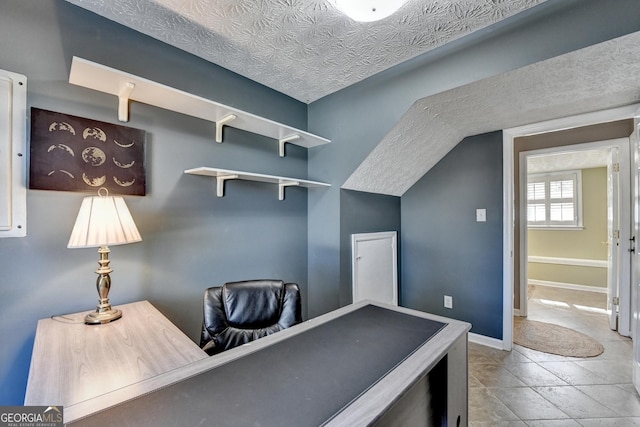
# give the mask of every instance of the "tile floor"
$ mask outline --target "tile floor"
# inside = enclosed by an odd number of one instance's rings
[[[594,358],[579,358],[563,357],[535,351],[516,345],[510,353],[473,343],[469,344],[469,418],[471,427],[488,426],[542,426],[546,427],[593,426],[640,426],[640,399],[632,384],[632,341],[610,330],[608,324],[608,318],[604,311],[605,295],[596,293],[564,290],[540,286],[535,286],[529,301],[529,318],[570,327],[593,337],[605,347],[604,353]]]

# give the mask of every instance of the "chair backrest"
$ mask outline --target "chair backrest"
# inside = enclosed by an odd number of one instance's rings
[[[279,331],[301,322],[301,310],[300,291],[298,285],[294,283],[285,283],[280,280],[250,280],[238,282],[229,282],[221,286],[208,288],[204,294],[204,313],[200,347],[210,355],[218,353]]]

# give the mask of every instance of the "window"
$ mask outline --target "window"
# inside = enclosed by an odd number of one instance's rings
[[[568,228],[575,228],[582,227],[581,209],[581,170],[529,175],[527,185],[527,219],[529,227]]]

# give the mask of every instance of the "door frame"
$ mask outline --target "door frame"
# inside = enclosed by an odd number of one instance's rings
[[[393,259],[392,260],[392,270],[393,278],[392,299],[394,305],[398,305],[398,260],[397,231],[389,231],[387,232],[357,233],[351,235],[351,252],[352,274],[352,302],[356,302],[356,287],[358,270],[357,267],[356,246],[358,242],[388,239],[391,241]]]
[[[620,165],[617,186],[622,197],[615,197],[615,202],[611,201],[612,192],[607,184],[607,204],[612,203],[610,215],[619,219],[615,223],[621,235],[616,239],[612,234],[608,236],[609,241],[608,252],[608,279],[612,270],[616,268],[616,277],[628,277],[626,283],[620,282],[620,288],[616,285],[616,297],[619,292],[629,295],[630,273],[630,258],[626,252],[627,258],[616,263],[617,267],[611,265],[612,256],[614,251],[619,251],[619,247],[614,243],[621,242],[627,242],[631,236],[631,225],[630,204],[631,195],[630,184],[630,139],[626,137],[591,142],[552,147],[519,152],[519,158],[520,198],[519,202],[521,217],[519,233],[520,233],[520,275],[519,280],[520,292],[519,311],[514,310],[514,314],[521,316],[527,316],[528,312],[527,290],[528,282],[528,230],[526,220],[526,209],[527,201],[522,195],[526,195],[528,158],[532,156],[549,155],[568,152],[577,153],[603,149],[618,152],[617,161]],[[620,333],[627,336],[630,334],[629,325],[630,313],[626,307],[620,307],[621,320]],[[608,293],[614,284],[607,283]],[[607,303],[608,309],[612,301],[609,297]],[[610,315],[615,316],[615,307]],[[608,171],[612,161],[610,157]],[[611,329],[617,329],[614,325]]]
[[[640,114],[640,104],[633,105],[540,122],[507,129],[503,129],[503,330],[501,346],[505,350],[511,350],[513,346],[514,278],[514,258],[513,254],[515,231],[514,227],[515,221],[515,206],[514,179],[515,168],[514,155],[514,138],[559,130],[585,126],[636,117]]]

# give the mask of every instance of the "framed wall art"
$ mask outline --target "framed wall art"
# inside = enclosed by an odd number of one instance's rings
[[[104,186],[110,194],[133,195],[146,195],[146,189],[144,144],[145,146],[145,132],[138,129],[31,107],[31,131],[29,189],[68,191],[95,192]]]

